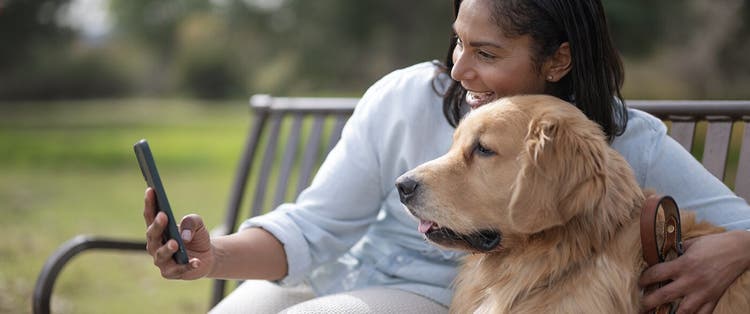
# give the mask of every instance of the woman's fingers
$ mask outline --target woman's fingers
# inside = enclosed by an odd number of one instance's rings
[[[170,262],[172,259],[173,254],[177,251],[177,244],[175,240],[170,239],[166,244],[160,247],[155,251],[154,258],[154,264],[158,266],[162,266]]]
[[[144,197],[144,205],[143,216],[147,226],[152,224],[155,218],[156,212],[156,206],[155,202],[153,189],[149,188],[146,189]]]
[[[680,266],[678,260],[668,261],[670,262],[659,263],[654,265],[648,268],[642,273],[638,283],[640,287],[645,287],[657,283],[672,279],[676,277],[680,270]]]
[[[165,229],[167,220],[166,214],[159,212],[153,220],[151,224],[149,224],[146,232],[146,236],[147,240],[146,247],[147,252],[151,255],[154,256],[156,250],[163,246],[162,240],[163,238],[163,233]]]
[[[677,259],[672,261],[656,264],[650,267],[643,272],[638,283],[642,288],[657,283],[675,279],[679,277],[682,260]],[[662,304],[669,303],[682,297],[685,289],[683,280],[675,280],[664,286],[651,292],[643,297],[641,301],[643,310],[652,309]]]
[[[173,255],[177,250],[177,244],[175,240],[170,240],[165,244],[157,249],[154,255],[154,264],[160,268],[161,274],[164,278],[171,279],[181,279],[183,274],[195,268],[195,265],[200,265],[196,259],[185,265],[176,264],[173,259]]]

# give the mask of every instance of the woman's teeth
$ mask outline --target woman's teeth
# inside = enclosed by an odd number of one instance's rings
[[[473,109],[475,109],[493,100],[494,100],[494,92],[479,92],[467,91],[466,97],[466,101],[469,106]]]

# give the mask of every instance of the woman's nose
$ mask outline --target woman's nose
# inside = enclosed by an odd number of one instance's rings
[[[472,68],[470,60],[468,60],[463,52],[456,48],[453,54],[453,60],[454,64],[451,71],[451,76],[454,80],[459,81],[464,81],[473,79],[476,77],[476,73]]]

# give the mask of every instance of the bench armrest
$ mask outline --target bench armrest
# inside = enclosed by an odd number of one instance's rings
[[[53,287],[62,269],[72,258],[85,251],[93,249],[113,250],[142,251],[145,253],[145,241],[129,241],[85,235],[79,235],[62,244],[46,261],[35,284],[33,295],[33,313],[50,313],[50,301]]]

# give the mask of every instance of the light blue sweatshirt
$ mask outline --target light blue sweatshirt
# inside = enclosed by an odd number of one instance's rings
[[[305,281],[320,295],[374,286],[387,286],[420,294],[448,306],[452,296],[451,285],[461,253],[442,250],[427,243],[417,229],[417,221],[407,213],[400,201],[394,183],[396,178],[410,169],[446,153],[450,146],[454,129],[448,124],[442,112],[442,97],[437,93],[449,83],[449,78],[445,73],[435,82],[438,69],[434,63],[426,62],[393,72],[380,80],[365,93],[343,131],[342,138],[326,159],[309,188],[305,190],[293,204],[283,204],[270,213],[247,220],[240,228],[261,227],[271,233],[283,243],[288,262],[288,273],[281,284],[295,284]],[[697,210],[699,219],[705,219],[731,229],[750,229],[750,208],[744,200],[736,196],[677,143],[666,135],[666,128],[660,120],[644,112],[630,109],[626,132],[613,141],[612,146],[624,156],[633,168],[640,185],[673,196],[681,207]]]

